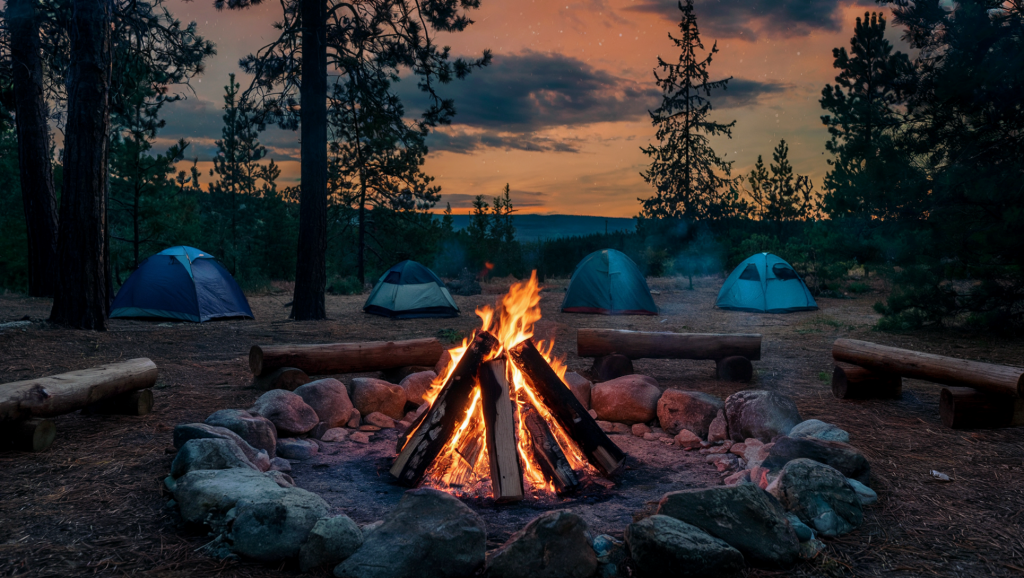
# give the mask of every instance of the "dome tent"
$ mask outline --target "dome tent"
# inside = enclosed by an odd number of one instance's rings
[[[790,264],[776,255],[768,253],[761,253],[752,256],[740,263],[726,279],[721,289],[716,302],[717,308],[744,311],[775,313],[784,313],[817,310],[818,308],[806,285]]]
[[[623,253],[613,249],[604,249],[587,255],[577,266],[571,278],[562,306],[562,312],[579,313],[656,315],[658,311],[645,279],[633,261]]]
[[[395,265],[382,275],[370,294],[364,306],[364,312],[400,319],[436,317],[454,317],[459,314],[459,310],[445,285],[430,269],[419,263],[411,260],[406,260]]]
[[[112,304],[109,317],[154,318],[176,319],[185,321],[202,322],[217,318],[240,317],[254,317],[246,298],[230,273],[209,254],[195,248],[176,245],[146,259],[122,286]]]

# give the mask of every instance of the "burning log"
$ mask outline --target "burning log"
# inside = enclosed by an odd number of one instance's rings
[[[486,357],[498,349],[499,343],[493,335],[485,331],[476,336],[442,387],[440,392],[412,433],[396,459],[390,471],[403,485],[414,486],[421,481],[427,469],[445,446],[452,438],[470,405],[480,366]]]
[[[479,372],[486,443],[489,458],[493,496],[496,501],[503,502],[518,501],[524,499],[522,468],[519,458],[515,427],[515,411],[510,394],[509,384],[505,375],[505,362],[501,358],[483,364]]]
[[[941,389],[939,406],[941,422],[947,427],[955,429],[992,428],[1019,426],[1024,425],[1024,399],[1002,395],[994,395],[964,387],[949,387]]]
[[[1024,397],[1024,369],[988,363],[960,359],[885,346],[863,341],[847,339],[837,339],[833,346],[833,359],[854,364],[873,372],[892,374],[929,381],[949,386],[969,387],[993,394]]]
[[[579,481],[563,451],[547,424],[537,410],[527,401],[520,405],[523,424],[529,433],[533,457],[544,475],[555,487],[556,493],[563,494],[578,488]]]
[[[902,378],[898,375],[872,372],[862,367],[836,361],[831,382],[832,394],[839,399],[899,399],[902,395]]]
[[[255,376],[262,376],[282,367],[292,367],[300,369],[310,375],[325,375],[383,370],[411,366],[434,366],[441,356],[443,348],[440,342],[433,338],[400,341],[302,345],[273,345],[265,346],[255,345],[250,349],[249,360],[250,369]]]
[[[35,379],[0,385],[0,420],[18,420],[30,417],[50,417],[75,411],[107,398],[153,386],[157,378],[157,366],[148,358],[138,358],[126,361]]]
[[[595,357],[617,353],[633,359],[652,358],[715,360],[733,356],[741,356],[753,361],[760,360],[762,336],[758,334],[685,334],[661,332],[644,332],[608,329],[592,329],[582,328],[577,331],[577,354],[582,357]]]
[[[567,386],[562,381],[537,349],[532,340],[528,339],[508,350],[509,356],[533,388],[554,418],[577,443],[590,463],[606,476],[616,471],[625,460],[625,454],[605,434]]]

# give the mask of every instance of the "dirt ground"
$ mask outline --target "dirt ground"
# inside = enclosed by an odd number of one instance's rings
[[[485,295],[455,298],[464,314],[459,318],[394,321],[361,313],[364,296],[328,296],[328,322],[295,322],[287,320],[289,292],[249,298],[257,320],[213,322],[201,325],[113,320],[105,334],[57,329],[45,323],[50,301],[11,295],[0,295],[0,323],[29,317],[30,326],[0,330],[0,384],[137,357],[150,357],[160,368],[154,413],[141,417],[67,415],[56,418],[57,437],[50,451],[40,454],[0,453],[0,576],[154,575],[165,576],[229,575],[242,576],[298,575],[296,567],[270,568],[242,561],[213,559],[203,547],[213,538],[198,529],[182,526],[161,483],[170,469],[171,432],[175,424],[201,421],[216,409],[249,407],[259,393],[249,388],[247,353],[252,344],[384,340],[468,333],[479,324],[471,310],[492,301],[508,284],[485,284]],[[655,377],[662,386],[702,390],[724,397],[740,389],[764,387],[793,397],[804,419],[816,418],[839,425],[870,461],[879,502],[867,509],[864,525],[852,534],[827,542],[824,553],[784,574],[750,570],[747,576],[1024,576],[1024,429],[956,431],[942,427],[938,413],[938,385],[906,379],[902,401],[839,401],[829,394],[830,346],[837,337],[849,337],[947,355],[1024,366],[1024,342],[951,332],[888,334],[871,330],[877,318],[870,305],[882,298],[881,289],[852,299],[819,299],[820,312],[772,315],[720,311],[712,308],[721,278],[697,279],[695,291],[672,279],[651,280],[661,312],[658,317],[615,317],[562,314],[558,310],[566,281],[551,281],[542,295],[543,319],[536,328],[540,337],[555,337],[557,355],[565,355],[570,370],[585,371],[591,361],[575,356],[575,329],[582,326],[661,331],[763,333],[762,361],[755,362],[756,377],[749,386],[715,381],[712,362],[636,360],[635,371]],[[540,509],[560,507],[580,508],[595,529],[619,534],[634,513],[644,513],[663,492],[721,479],[695,455],[625,436],[616,436],[631,458],[615,489],[586,492],[575,501],[497,508],[483,500],[469,503],[488,521],[489,546],[496,546]],[[379,518],[403,491],[385,480],[393,431],[364,449],[348,443],[292,472],[298,485],[321,493],[333,506],[362,524]],[[931,469],[947,473],[953,481],[944,484],[930,477]]]

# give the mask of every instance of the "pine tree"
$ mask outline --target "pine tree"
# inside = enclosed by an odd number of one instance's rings
[[[708,119],[713,108],[709,99],[713,90],[726,88],[731,77],[711,82],[708,71],[713,55],[718,52],[716,42],[703,60],[698,57],[697,50],[704,50],[691,0],[679,5],[682,15],[679,37],[668,36],[680,50],[678,62],[672,65],[659,57],[655,78],[663,93],[661,106],[649,113],[654,126],[658,127],[656,138],[661,144],[640,149],[654,160],[641,177],[656,189],[656,194],[648,199],[639,199],[642,203],[641,216],[649,218],[685,218],[695,220],[715,220],[735,213],[738,196],[731,174],[731,163],[718,156],[710,146],[709,137],[724,135],[730,137],[735,121],[723,124]]]

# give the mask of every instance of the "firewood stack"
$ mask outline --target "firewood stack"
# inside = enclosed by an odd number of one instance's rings
[[[609,476],[622,465],[626,455],[604,433],[529,339],[511,348],[506,357],[495,357],[501,350],[498,340],[489,332],[483,331],[476,336],[445,382],[431,405],[410,428],[390,471],[402,485],[417,486],[446,446],[455,439],[457,452],[469,467],[486,447],[489,462],[493,497],[498,502],[520,501],[525,497],[525,487],[519,449],[520,441],[528,448],[528,455],[557,493],[569,492],[579,486],[578,474],[571,467],[562,447],[541,413],[550,415],[579,448],[590,463],[604,475]],[[458,429],[471,407],[478,386],[484,419],[484,444],[465,438]],[[544,408],[536,408],[530,400],[511,397],[516,394],[506,378],[506,363],[514,363]],[[517,431],[531,439],[519,440]]]

